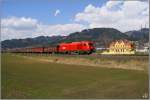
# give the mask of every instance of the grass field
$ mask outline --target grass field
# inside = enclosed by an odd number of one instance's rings
[[[21,55],[9,54],[2,54],[2,98],[31,98],[35,99],[37,98],[41,99],[42,98],[56,98],[54,99],[61,98],[84,98],[82,99],[89,98],[143,98],[143,96],[148,94],[148,73],[147,71],[139,70],[132,70],[112,68],[96,67],[87,66],[83,65],[79,65],[63,64],[38,60],[38,59],[43,57],[33,57],[37,59],[31,59],[29,56],[25,57]]]

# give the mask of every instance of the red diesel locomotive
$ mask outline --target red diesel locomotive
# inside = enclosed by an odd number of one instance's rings
[[[94,48],[93,42],[89,41],[83,41],[79,42],[75,42],[67,43],[62,43],[58,45],[55,47],[41,47],[23,48],[15,49],[11,50],[11,52],[22,53],[55,53],[70,54],[74,53],[81,54],[90,54],[95,51],[95,46]]]
[[[93,45],[93,42],[87,41],[82,41],[80,42],[65,43],[62,43],[58,45],[58,52],[61,53],[75,53],[84,54],[84,53],[88,54],[92,53],[95,49]]]

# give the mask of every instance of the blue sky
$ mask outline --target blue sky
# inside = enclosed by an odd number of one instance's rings
[[[14,16],[19,17],[25,16],[23,17],[29,17],[37,19],[42,22],[48,24],[63,24],[67,23],[72,22],[76,13],[83,11],[85,7],[89,4],[91,4],[95,6],[100,6],[106,2],[106,0],[3,0],[2,5],[2,12],[3,10],[2,18]],[[54,14],[57,9],[59,9],[61,13],[60,15],[55,17]]]
[[[128,1],[122,0],[2,0],[1,3],[2,13],[1,22],[1,40],[12,39],[16,39],[41,36],[54,36],[61,35],[65,36],[70,34],[71,33],[81,31],[85,29],[98,28],[106,27],[109,28],[113,28],[117,29],[122,32],[124,32],[132,30],[138,30],[143,26],[149,27],[149,5],[148,0],[143,1],[139,0],[126,0]]]

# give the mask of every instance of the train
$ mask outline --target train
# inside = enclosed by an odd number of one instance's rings
[[[23,48],[11,49],[10,52],[15,53],[46,53],[53,54],[51,53],[62,54],[90,54],[94,52],[95,52],[95,50],[94,43],[91,41],[81,41],[79,42],[63,43],[58,44],[57,46],[53,46],[52,48],[52,46],[44,47],[37,47]]]

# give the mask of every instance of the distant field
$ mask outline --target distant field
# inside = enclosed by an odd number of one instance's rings
[[[61,98],[84,98],[82,99],[89,98],[146,98],[148,93],[148,74],[147,69],[148,63],[148,59],[146,58],[143,59],[142,68],[144,67],[144,70],[132,70],[116,68],[105,68],[105,66],[112,63],[106,63],[110,58],[101,59],[101,62],[95,62],[100,66],[91,67],[91,65],[80,65],[72,63],[81,58],[71,57],[69,59],[74,60],[74,61],[68,64],[65,64],[68,60],[67,56],[64,57],[64,63],[60,62],[63,56],[59,56],[33,55],[29,55],[27,56],[19,54],[20,55],[10,54],[2,54],[2,98],[15,98],[13,99],[22,98],[31,98],[35,99],[37,98],[41,99],[48,98],[56,98],[54,99]],[[140,61],[142,61],[140,57],[139,59],[133,59],[132,62],[128,62],[128,60],[122,60],[116,63],[121,65],[121,63],[125,65],[131,63],[135,60],[135,66]],[[89,56],[88,61],[95,61],[95,59]],[[82,58],[78,61],[84,61]],[[128,66],[131,67],[133,66]]]

